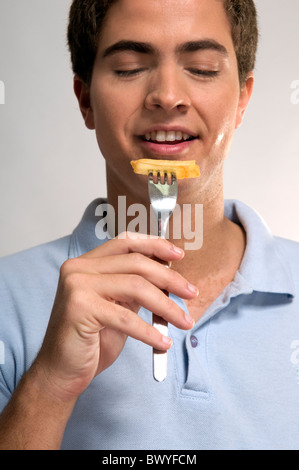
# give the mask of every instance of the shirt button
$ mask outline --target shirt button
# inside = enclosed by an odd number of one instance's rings
[[[195,348],[198,346],[198,340],[196,336],[192,335],[190,338],[191,345],[194,349]]]

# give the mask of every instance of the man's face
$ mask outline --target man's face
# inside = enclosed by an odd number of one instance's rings
[[[144,179],[133,174],[130,164],[130,160],[144,158],[186,160],[196,160],[201,170],[200,184],[218,184],[224,159],[228,153],[235,128],[239,126],[250,95],[249,85],[240,92],[237,62],[231,35],[230,26],[221,0],[119,0],[109,10],[101,36],[90,88],[90,106],[85,113],[85,123],[90,128],[95,128],[99,145],[107,164],[108,178],[113,179],[114,187],[121,192],[132,191],[132,181],[137,195],[138,191],[144,191]]]

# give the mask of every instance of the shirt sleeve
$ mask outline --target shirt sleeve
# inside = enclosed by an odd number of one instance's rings
[[[11,397],[11,393],[8,388],[6,383],[5,382],[1,367],[0,365],[0,415],[9,401]]]
[[[59,270],[62,263],[67,258],[69,243],[69,236],[65,238],[23,251],[0,259],[0,413],[10,399],[21,378],[28,370],[35,359],[41,347],[48,323],[55,297],[59,275]]]

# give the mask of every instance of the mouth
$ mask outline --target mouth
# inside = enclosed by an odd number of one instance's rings
[[[199,138],[192,135],[182,131],[176,130],[167,131],[161,130],[157,130],[159,131],[154,131],[148,132],[139,138],[145,142],[150,142],[155,144],[166,145],[176,145],[187,142],[191,142],[197,138]]]
[[[150,158],[170,158],[181,159],[186,158],[195,141],[199,140],[200,136],[193,133],[187,129],[181,128],[163,129],[147,129],[144,134],[138,136],[144,151],[144,155]]]

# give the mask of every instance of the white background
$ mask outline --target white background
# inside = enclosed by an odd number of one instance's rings
[[[0,0],[0,80],[5,84],[5,104],[0,104],[0,256],[15,252],[69,234],[79,221],[85,208],[92,199],[106,194],[104,161],[98,150],[94,133],[85,129],[72,89],[72,75],[66,40],[67,17],[71,0]],[[261,214],[275,234],[299,241],[299,219],[298,215],[299,193],[299,21],[299,0],[257,0],[261,37],[257,63],[255,91],[242,128],[237,131],[234,144],[225,166],[225,196],[242,200],[253,207]],[[290,87],[298,80],[297,91]]]

